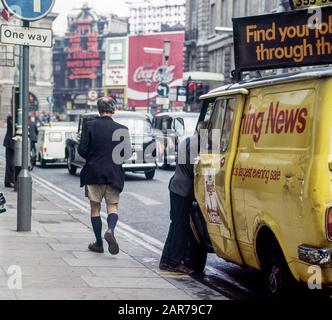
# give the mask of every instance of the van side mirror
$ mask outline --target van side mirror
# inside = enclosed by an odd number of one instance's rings
[[[175,131],[176,135],[180,137],[184,136],[185,132],[185,124],[183,119],[181,118],[176,118],[173,123],[173,130]]]

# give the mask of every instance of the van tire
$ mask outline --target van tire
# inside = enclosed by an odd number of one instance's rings
[[[47,163],[42,157],[40,153],[38,158],[40,165],[41,168],[45,169],[47,167]]]
[[[207,261],[207,252],[203,246],[198,242],[192,230],[190,230],[190,233],[188,241],[188,245],[185,256],[184,263],[186,267],[192,270],[197,274],[202,274],[204,271]]]
[[[68,171],[70,175],[75,176],[77,172],[77,170],[78,168],[72,164],[70,157],[70,155],[67,159],[67,165]]]
[[[42,158],[40,164],[41,162],[41,168],[45,169],[46,167],[47,169],[47,162],[43,159]]]
[[[153,180],[155,176],[155,170],[151,170],[153,171],[149,171],[145,172],[146,179],[149,181]]]
[[[261,258],[261,265],[263,273],[264,282],[265,288],[268,294],[271,298],[279,300],[285,298],[293,294],[296,287],[296,283],[290,271],[281,249],[279,245],[274,240],[267,247]]]

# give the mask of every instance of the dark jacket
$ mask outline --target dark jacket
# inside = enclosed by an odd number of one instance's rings
[[[31,142],[33,143],[37,143],[38,141],[38,133],[39,135],[38,128],[36,122],[29,121],[29,137]]]
[[[7,121],[7,130],[3,145],[6,148],[12,150],[14,150],[15,146],[15,144],[13,140],[13,118],[12,116],[8,116]]]
[[[179,154],[175,173],[170,182],[169,186],[169,190],[174,193],[182,197],[194,200],[194,165],[195,159],[198,155],[199,146],[199,142],[198,135],[194,135],[193,137],[188,138],[182,142],[179,146]]]
[[[119,124],[109,117],[104,117],[99,119],[90,121],[85,124],[83,128],[81,139],[78,149],[80,156],[86,160],[86,164],[81,172],[81,187],[88,185],[110,185],[122,192],[124,187],[125,176],[122,164],[130,158],[132,154],[131,142],[128,128]]]

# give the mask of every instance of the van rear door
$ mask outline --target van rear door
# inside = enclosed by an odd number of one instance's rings
[[[196,176],[195,180],[196,197],[205,218],[212,243],[216,253],[220,256],[235,263],[242,264],[242,259],[237,242],[233,218],[231,188],[233,168],[237,150],[238,141],[243,109],[246,95],[242,94],[236,94],[231,96],[217,98],[213,108],[212,114],[206,128],[201,129],[200,135],[201,137],[201,151],[195,168]]]

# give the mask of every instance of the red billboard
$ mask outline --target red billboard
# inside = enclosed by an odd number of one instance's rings
[[[170,33],[161,33],[145,35],[137,35],[129,37],[129,49],[128,96],[128,107],[147,107],[148,99],[152,101],[156,99],[157,95],[156,89],[159,83],[163,80],[172,88],[174,88],[182,85],[183,81],[184,60],[183,55],[185,37],[184,32],[174,32]],[[169,60],[166,68],[166,72],[162,73],[166,65],[163,60],[163,56],[162,51],[164,47],[164,41],[170,41],[171,51]]]

